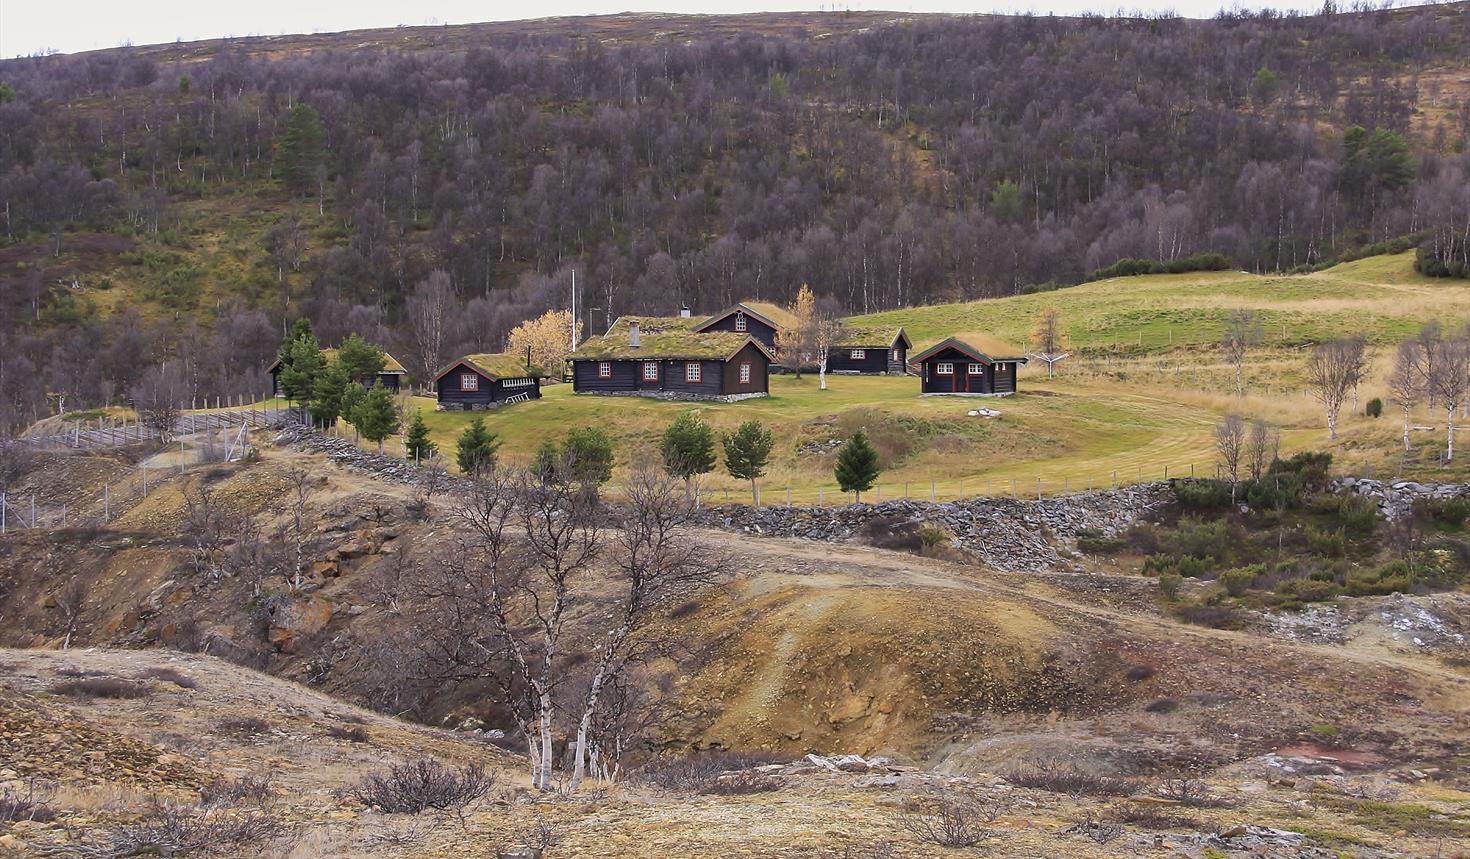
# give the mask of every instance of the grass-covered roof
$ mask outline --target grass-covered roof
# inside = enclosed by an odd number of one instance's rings
[[[544,377],[548,375],[542,368],[532,366],[528,367],[525,356],[507,353],[483,353],[462,356],[436,375],[435,381],[459,365],[466,364],[487,378],[498,380],[512,378]]]
[[[834,346],[838,348],[891,348],[895,342],[901,338],[906,346],[912,346],[901,326],[858,326],[856,327],[844,327]]]
[[[630,344],[628,326],[616,326],[608,335],[588,339],[571,357],[575,360],[697,359],[702,360],[726,360],[732,357],[749,342],[754,343],[769,357],[769,352],[757,341],[746,334],[730,332],[695,332],[686,327],[646,328],[640,321],[640,345],[635,348]]]
[[[910,360],[917,362],[921,362],[948,349],[954,349],[977,359],[985,361],[1026,361],[1025,350],[1020,349],[993,336],[979,333],[968,333],[960,337],[951,337],[933,345]]]

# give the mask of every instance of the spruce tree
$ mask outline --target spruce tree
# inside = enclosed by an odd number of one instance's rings
[[[457,440],[457,464],[462,472],[471,475],[494,468],[500,442],[495,434],[487,430],[482,417],[475,417]]]
[[[349,379],[370,383],[382,370],[385,364],[385,354],[381,348],[367,342],[355,333],[348,336],[338,348],[335,359],[336,363],[340,364]]]
[[[339,415],[355,426],[353,431],[358,432],[359,416],[359,411],[367,396],[367,391],[360,382],[349,380],[344,386],[340,396]]]
[[[368,392],[366,397],[357,408],[354,423],[358,431],[364,438],[377,443],[380,455],[384,450],[384,439],[398,431],[400,424],[393,393],[379,383]]]
[[[665,469],[669,474],[685,481],[687,486],[693,489],[699,476],[712,471],[716,463],[713,430],[701,420],[694,411],[686,411],[678,416],[667,428],[661,441],[661,451]]]
[[[276,173],[288,189],[300,193],[309,192],[316,178],[317,169],[325,163],[323,147],[325,136],[324,126],[317,111],[307,104],[299,103],[289,113],[284,134],[277,148],[274,164]]]
[[[835,476],[842,491],[856,493],[857,501],[861,502],[861,493],[872,488],[880,473],[877,451],[872,447],[863,431],[859,429],[848,442],[842,446],[837,458],[835,469]]]
[[[309,403],[314,394],[316,380],[326,367],[326,361],[314,337],[304,336],[290,343],[287,354],[289,360],[282,363],[279,369],[279,376],[281,391],[288,401],[299,403]]]
[[[339,364],[334,363],[327,366],[313,381],[312,394],[308,409],[315,425],[324,428],[332,426],[343,413],[342,408],[343,394],[349,382],[348,376]]]
[[[753,502],[758,508],[760,501],[757,479],[764,475],[774,444],[774,434],[753,419],[741,424],[736,431],[723,437],[726,468],[733,478],[750,480]]]
[[[427,461],[437,453],[437,445],[430,440],[427,426],[420,412],[416,411],[409,425],[405,439],[406,455],[417,462]]]
[[[563,454],[568,461],[571,473],[566,477],[593,486],[604,483],[611,478],[614,456],[611,439],[602,429],[588,426],[575,429],[568,433],[563,446]]]
[[[562,454],[556,442],[548,437],[543,439],[535,454],[534,471],[536,477],[543,485],[550,485],[556,483],[560,478],[558,472]]]

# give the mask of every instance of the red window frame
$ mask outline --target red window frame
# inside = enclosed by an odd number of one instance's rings
[[[702,381],[702,365],[698,362],[686,362],[685,369],[685,381],[691,383],[698,383]]]
[[[611,378],[612,374],[612,369],[611,362],[607,361],[603,361],[598,363],[598,374],[600,378]]]
[[[461,391],[471,392],[480,390],[479,382],[480,378],[478,374],[471,372],[460,373],[459,383]]]

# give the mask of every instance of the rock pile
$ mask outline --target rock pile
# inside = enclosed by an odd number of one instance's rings
[[[1345,477],[1338,480],[1339,487],[1373,499],[1377,502],[1381,515],[1390,520],[1398,519],[1411,513],[1415,502],[1421,498],[1438,499],[1470,499],[1470,484],[1435,484],[1401,480],[1386,482],[1361,478]]]
[[[1167,483],[1150,483],[1114,490],[1101,490],[1037,501],[1002,497],[982,497],[943,503],[902,500],[834,507],[774,506],[755,508],[744,504],[712,508],[704,513],[707,524],[757,535],[780,536],[834,542],[852,539],[874,520],[917,521],[945,529],[957,547],[993,567],[1013,571],[1032,571],[1042,566],[1054,567],[1071,552],[1067,546],[1081,533],[1120,534],[1143,515],[1172,501],[1172,493]]]
[[[321,453],[338,465],[371,475],[379,479],[400,484],[418,484],[422,471],[418,466],[401,458],[364,451],[351,441],[322,434],[309,427],[298,425],[291,425],[282,429],[274,439],[274,445]]]

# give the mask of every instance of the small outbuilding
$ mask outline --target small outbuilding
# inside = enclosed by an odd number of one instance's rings
[[[1028,361],[1023,351],[992,337],[967,335],[965,340],[951,337],[922,351],[912,359],[921,366],[921,393],[925,395],[1002,396],[1013,394],[1017,389],[1017,368]]]
[[[439,410],[476,410],[533,399],[539,399],[541,379],[546,376],[545,371],[530,365],[525,356],[505,353],[470,354],[456,359],[437,374],[434,380]]]
[[[620,317],[604,336],[589,339],[571,356],[575,394],[637,395],[671,399],[700,399],[732,401],[768,395],[768,380],[772,354],[768,346],[750,333],[696,330],[696,322],[688,317]]]
[[[828,367],[829,372],[846,374],[903,375],[907,372],[907,357],[912,344],[902,327],[861,327],[844,329],[836,344],[829,350]]]
[[[405,367],[390,354],[383,352],[384,363],[382,368],[376,375],[357,380],[366,388],[372,388],[375,384],[379,384],[396,394],[405,386],[408,374]],[[280,359],[276,358],[267,370],[272,379],[272,387],[273,395],[279,397],[283,395],[280,383]],[[337,352],[336,348],[323,348],[321,352],[327,364],[335,363]]]

